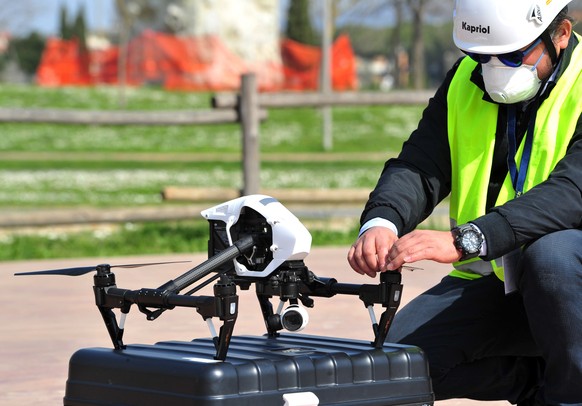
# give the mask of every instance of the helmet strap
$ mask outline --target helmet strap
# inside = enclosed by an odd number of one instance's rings
[[[552,64],[555,66],[558,61],[558,56],[555,49],[555,46],[549,33],[547,29],[541,34],[541,38],[545,45],[549,55],[552,61]]]

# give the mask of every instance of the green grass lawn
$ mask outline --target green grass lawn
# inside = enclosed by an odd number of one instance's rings
[[[0,209],[94,206],[101,207],[134,207],[164,204],[160,193],[165,186],[242,188],[240,127],[234,124],[188,126],[101,126],[43,124],[0,123]],[[372,106],[333,108],[333,151],[323,151],[320,110],[310,108],[271,109],[267,120],[260,125],[261,183],[262,188],[373,188],[385,160],[396,153],[418,122],[424,106]],[[82,235],[62,235],[57,238],[38,235],[8,235],[0,238],[0,259],[44,258],[103,253],[109,255],[141,253],[141,249],[159,252],[178,252],[206,249],[206,224],[184,223],[143,224],[121,227],[104,239],[89,232]],[[114,87],[79,88],[45,88],[0,84],[0,108],[50,108],[118,110],[119,90]],[[126,89],[126,110],[169,110],[210,109],[211,93],[170,92],[153,88]],[[345,243],[353,238],[355,230],[341,230],[336,232],[326,231],[314,237],[314,244]]]

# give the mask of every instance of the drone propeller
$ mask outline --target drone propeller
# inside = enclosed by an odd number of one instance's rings
[[[406,265],[402,265],[401,268],[412,272],[412,271],[417,270],[423,270],[423,268],[411,266]]]
[[[120,268],[134,268],[146,266],[168,264],[192,262],[190,261],[170,261],[168,262],[164,262],[146,263],[136,264],[114,265],[103,264],[95,266],[79,267],[68,268],[51,270],[29,272],[15,273],[15,276],[36,275],[55,275],[76,276],[80,276],[96,270],[101,267],[108,270],[115,267]]]

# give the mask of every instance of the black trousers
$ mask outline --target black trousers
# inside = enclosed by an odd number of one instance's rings
[[[428,358],[436,399],[467,398],[479,400],[507,400],[513,403],[551,405],[582,405],[582,230],[567,230],[550,234],[525,247],[519,263],[518,292],[506,295],[502,281],[493,275],[473,280],[467,280],[447,276],[438,284],[412,301],[398,312],[386,341],[415,345],[424,350]]]

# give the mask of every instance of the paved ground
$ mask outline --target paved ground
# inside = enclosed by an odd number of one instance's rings
[[[72,353],[80,348],[111,346],[108,336],[93,302],[91,273],[80,277],[57,277],[53,276],[13,277],[15,272],[95,265],[102,263],[119,264],[182,260],[192,260],[192,264],[174,264],[135,269],[119,269],[115,271],[118,286],[124,288],[156,287],[188,270],[206,259],[202,254],[137,257],[0,262],[0,323],[2,327],[0,353],[0,406],[55,405],[62,404],[69,359]],[[358,300],[352,297],[337,296],[332,299],[316,299],[315,308],[310,310],[310,323],[304,332],[308,334],[318,334],[368,340],[372,337],[368,316]],[[133,309],[127,320],[125,338],[126,343],[153,343],[160,340],[189,339],[208,336],[206,325],[194,310],[178,309],[166,313],[154,322],[147,322],[142,314]],[[351,271],[345,259],[346,248],[314,248],[305,263],[319,276],[334,277],[343,282],[356,283],[372,283],[371,279],[360,276]],[[404,273],[403,280],[404,286],[403,303],[438,281],[447,271],[446,267],[432,263],[418,263],[423,269]],[[255,299],[250,292],[240,292],[241,298],[239,317],[234,334],[264,334],[263,325]],[[483,403],[461,399],[437,402],[441,406],[479,405]],[[507,402],[485,402],[493,406],[509,405]]]

